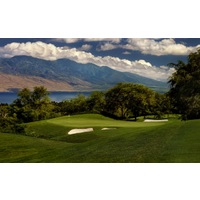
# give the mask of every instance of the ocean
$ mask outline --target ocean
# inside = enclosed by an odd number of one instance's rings
[[[76,97],[80,94],[81,94],[87,97],[88,96],[92,93],[90,92],[50,92],[49,96],[51,100],[51,101],[60,102],[64,100],[68,100]],[[11,104],[14,100],[18,98],[17,95],[17,93],[9,92],[0,92],[0,103],[4,103]]]

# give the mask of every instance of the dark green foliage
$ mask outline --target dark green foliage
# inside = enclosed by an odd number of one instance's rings
[[[105,92],[96,91],[92,92],[90,96],[86,98],[86,96],[80,95],[73,99],[64,101],[59,103],[54,103],[54,111],[62,115],[68,115],[82,113],[100,113],[107,116],[117,119],[127,119],[134,117],[136,122],[138,116],[154,115],[158,118],[161,118],[163,114],[170,113],[171,106],[169,99],[166,95],[159,94],[148,88],[142,85],[129,83],[119,83],[114,87]]]
[[[11,107],[7,105],[0,105],[0,132],[13,133],[24,133],[25,131],[25,126],[20,124],[19,125],[19,120],[17,119],[15,114],[12,114],[11,109]]]
[[[105,108],[105,112],[107,112],[111,114],[119,117],[123,119],[132,116],[133,116],[136,121],[137,117],[143,115],[144,117],[149,114],[153,113],[153,107],[155,103],[155,92],[148,88],[142,85],[135,84],[129,83],[119,83],[114,87],[107,91],[105,95],[105,101],[106,103]]]
[[[169,115],[171,113],[172,109],[170,98],[167,94],[162,94],[156,93],[155,96],[155,102],[154,106],[153,111],[154,114],[157,119],[161,119],[164,114],[168,114]]]
[[[22,134],[25,133],[25,125],[19,124],[17,119],[13,117],[7,117],[5,118],[0,118],[0,132],[7,133],[18,133]]]
[[[88,109],[93,112],[98,113],[102,113],[104,111],[105,103],[105,96],[103,92],[98,91],[94,91],[94,93],[93,91],[87,100],[88,108]]]
[[[22,122],[29,122],[34,121],[51,118],[52,114],[53,106],[53,104],[51,104],[50,99],[48,96],[49,92],[48,94],[47,89],[42,86],[38,87],[35,87],[33,91],[28,90],[30,89],[25,88],[21,90],[18,94],[19,97],[15,100],[13,104],[12,103],[13,112],[16,113],[18,119]]]
[[[171,89],[169,93],[175,106],[177,107],[179,113],[181,113],[183,119],[193,119],[200,118],[200,48],[197,52],[191,53],[188,57],[188,63],[184,63],[180,60],[177,64],[171,63],[170,65],[174,66],[176,70],[176,71],[172,76],[169,81],[171,85]]]
[[[78,95],[77,97],[70,100],[62,101],[64,102],[57,103],[58,108],[57,110],[63,115],[68,115],[80,113],[84,113],[89,111],[87,102],[87,98],[83,95]]]

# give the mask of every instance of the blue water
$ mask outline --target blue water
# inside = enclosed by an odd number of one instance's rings
[[[80,94],[84,95],[85,96],[89,96],[91,92],[51,92],[49,96],[51,100],[56,102],[60,102],[64,100],[68,100],[76,97]],[[17,93],[4,92],[0,92],[0,103],[6,103],[11,104],[16,98],[17,100]]]

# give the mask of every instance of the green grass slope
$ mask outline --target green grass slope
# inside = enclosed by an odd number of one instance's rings
[[[200,162],[200,135],[199,131],[200,127],[200,120],[196,120],[184,122],[177,120],[170,120],[169,122],[149,123],[125,121],[114,120],[100,115],[93,114],[68,116],[53,119],[30,123],[27,126],[26,135],[20,135],[0,133],[0,162],[29,162],[33,163],[37,162],[78,163],[108,163],[112,162],[123,163],[136,163],[183,162]],[[71,135],[66,134],[73,128],[94,128],[94,132]],[[116,129],[104,131],[100,130],[105,127],[111,127]]]

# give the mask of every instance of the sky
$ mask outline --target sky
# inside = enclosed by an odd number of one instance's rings
[[[192,52],[196,51],[200,46],[200,38],[0,38],[0,57],[5,58],[21,55],[25,55],[47,60],[54,60],[66,58],[80,63],[92,63],[100,67],[103,66],[107,66],[115,70],[123,72],[129,72],[160,81],[167,81],[175,70],[174,68],[168,66],[169,63],[176,63],[179,59],[187,63],[187,56]]]

